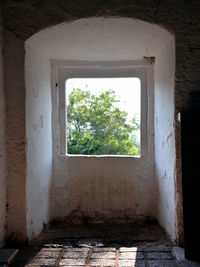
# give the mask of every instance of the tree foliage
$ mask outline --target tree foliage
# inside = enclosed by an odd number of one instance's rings
[[[101,155],[103,154],[122,155],[139,155],[139,148],[137,144],[135,132],[139,129],[139,124],[136,118],[132,118],[130,123],[127,122],[127,112],[120,110],[117,104],[119,101],[118,97],[113,90],[105,91],[96,96],[89,91],[84,91],[80,89],[73,89],[68,98],[67,109],[67,148],[69,154]]]

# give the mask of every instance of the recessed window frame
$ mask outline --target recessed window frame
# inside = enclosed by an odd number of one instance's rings
[[[153,132],[153,68],[151,60],[146,58],[142,60],[111,62],[101,62],[71,61],[53,60],[51,61],[52,75],[52,89],[53,111],[53,138],[55,142],[54,146],[54,151],[61,156],[68,157],[120,157],[143,158],[148,156],[150,143],[152,142]],[[130,155],[79,155],[67,154],[66,139],[66,105],[65,84],[67,79],[74,78],[132,78],[134,77],[139,78],[141,83],[141,104],[140,147],[140,156]]]

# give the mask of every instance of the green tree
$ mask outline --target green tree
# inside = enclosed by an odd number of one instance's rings
[[[91,94],[90,91],[84,91],[80,89],[73,89],[68,98],[67,109],[67,146],[69,154],[101,155],[103,154],[124,155],[139,155],[139,148],[136,141],[136,132],[139,128],[139,124],[136,118],[132,118],[130,123],[127,122],[127,112],[120,110],[117,104],[119,101],[118,97],[113,90],[104,91],[98,95]]]

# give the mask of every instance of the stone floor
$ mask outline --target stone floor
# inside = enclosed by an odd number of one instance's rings
[[[134,223],[136,224],[110,225],[80,225],[58,224],[53,225],[50,229],[44,231],[42,235],[28,246],[20,247],[20,252],[11,266],[14,267],[20,267],[24,266],[31,267],[51,267],[49,266],[74,267],[82,266],[89,267],[97,266],[106,267],[127,267],[131,266],[138,267],[167,267],[200,266],[200,264],[183,260],[177,260],[174,251],[174,246],[169,240],[163,230],[155,223]]]

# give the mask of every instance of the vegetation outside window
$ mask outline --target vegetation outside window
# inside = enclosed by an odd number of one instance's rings
[[[132,78],[73,78],[66,81],[66,113],[67,151],[68,154],[92,155],[140,155],[140,139],[141,95],[141,84],[139,78]]]

